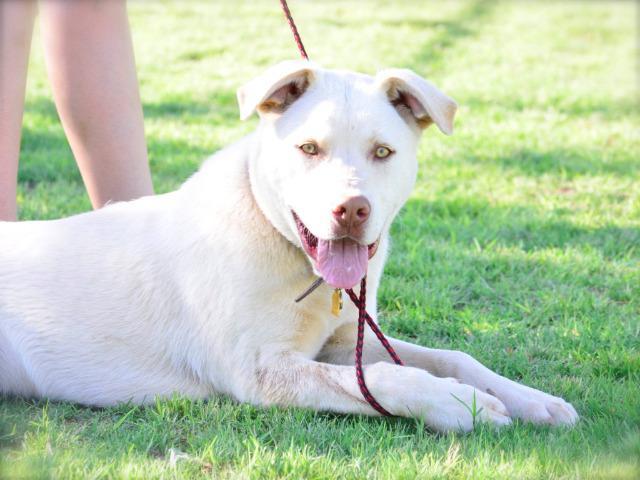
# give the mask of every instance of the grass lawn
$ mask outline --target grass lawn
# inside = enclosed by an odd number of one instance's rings
[[[379,298],[384,329],[394,335],[430,346],[465,350],[496,371],[571,401],[583,418],[574,429],[552,429],[519,423],[498,433],[483,427],[468,435],[433,435],[417,421],[344,416],[293,409],[258,409],[221,398],[199,403],[175,397],[144,408],[127,405],[106,409],[89,409],[71,404],[0,398],[0,478],[44,477],[67,478],[504,478],[640,478],[640,122],[637,68],[637,4],[630,1],[551,2],[487,1],[292,1],[291,5],[311,59],[328,66],[372,72],[387,66],[409,67],[431,80],[460,103],[456,135],[446,138],[434,128],[427,131],[419,153],[420,173],[415,192],[392,229],[394,244]],[[272,63],[298,55],[276,0],[235,2],[129,2],[152,168],[157,192],[175,190],[209,154],[252,131],[257,121],[239,122],[234,89]],[[59,218],[91,208],[52,103],[38,40],[31,61],[19,180],[20,217],[25,220]]]

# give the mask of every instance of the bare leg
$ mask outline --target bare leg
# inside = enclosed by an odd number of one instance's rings
[[[379,362],[365,367],[365,376],[369,389],[384,408],[394,415],[423,419],[428,426],[435,430],[442,431],[460,430],[467,431],[472,429],[474,419],[463,403],[470,405],[476,399],[478,410],[477,420],[491,423],[497,426],[510,424],[506,409],[499,400],[490,395],[477,391],[472,387],[447,379],[437,378],[420,369]],[[239,400],[264,405],[274,404],[295,406],[346,413],[361,413],[371,415],[379,415],[362,397],[357,384],[354,367],[325,364],[290,355],[269,362],[257,370],[255,382],[248,382],[252,389],[239,396]]]
[[[512,417],[534,422],[558,425],[572,424],[577,421],[578,416],[573,406],[562,399],[523,385],[496,374],[466,353],[448,350],[430,349],[399,340],[391,338],[388,340],[406,365],[426,370],[438,377],[451,377],[496,397],[504,403]],[[337,331],[324,348],[318,359],[329,363],[346,364],[353,364],[355,339],[355,326],[345,325]],[[390,362],[387,352],[373,335],[368,331],[365,343],[363,363]]]
[[[41,3],[41,18],[46,61],[57,107],[65,130],[94,208],[98,208],[110,201],[128,200],[153,193],[146,148],[142,110],[138,87],[132,43],[124,0],[102,1],[81,1],[51,0]]]
[[[36,6],[35,2],[27,0],[2,0],[0,4],[0,220],[15,220],[17,215],[16,204],[16,186],[26,81],[29,54]]]

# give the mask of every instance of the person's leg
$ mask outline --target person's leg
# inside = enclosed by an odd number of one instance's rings
[[[15,220],[17,215],[16,204],[16,186],[26,81],[28,62],[36,5],[35,1],[25,0],[0,0],[0,220]]]
[[[93,206],[97,209],[110,201],[122,201],[153,194],[144,133],[143,117],[125,0],[101,1],[84,1],[51,0],[40,3],[41,22],[47,67],[57,107],[68,139],[79,167]]]

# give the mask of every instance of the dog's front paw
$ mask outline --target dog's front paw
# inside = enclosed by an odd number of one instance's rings
[[[563,399],[501,377],[492,385],[486,389],[487,393],[498,397],[507,408],[511,417],[538,424],[547,424],[557,426],[568,426],[576,423],[579,417],[574,407]]]
[[[470,431],[480,422],[487,423],[496,427],[506,426],[511,423],[507,409],[503,403],[497,398],[468,385],[459,383],[453,379],[446,378],[441,380],[442,384],[438,386],[436,392],[431,392],[429,404],[425,409],[423,416],[427,425],[435,430],[442,432],[453,431]]]

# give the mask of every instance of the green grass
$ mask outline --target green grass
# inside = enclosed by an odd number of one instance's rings
[[[433,435],[417,421],[332,415],[295,409],[258,409],[221,398],[199,403],[177,398],[145,408],[131,406],[94,410],[69,404],[0,399],[0,477],[114,478],[490,478],[640,478],[640,149],[636,35],[637,5],[632,2],[428,2],[419,0],[395,2],[291,2],[310,56],[323,65],[371,72],[386,66],[409,67],[431,79],[460,103],[456,134],[449,139],[429,129],[420,149],[420,175],[416,190],[393,228],[394,244],[379,300],[387,332],[429,346],[463,349],[500,373],[569,399],[583,417],[575,428],[557,430],[520,424],[496,433],[481,426],[469,435]],[[240,124],[234,98],[235,88],[272,63],[298,55],[276,1],[264,2],[131,2],[130,6],[152,168],[157,192],[173,190],[211,153],[252,130],[257,120]],[[51,101],[39,47],[35,49],[31,64],[20,173],[19,199],[21,219],[55,218],[88,210],[89,204]]]

